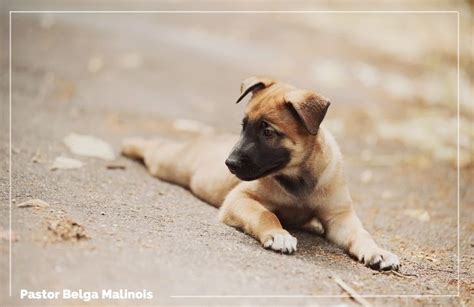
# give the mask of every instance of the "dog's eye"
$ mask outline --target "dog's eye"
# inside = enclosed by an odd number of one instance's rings
[[[272,137],[273,136],[275,132],[271,126],[269,124],[264,121],[262,121],[261,124],[260,123],[263,133],[263,135],[268,138]]]
[[[269,128],[265,128],[263,131],[263,135],[268,138],[273,136],[274,134],[274,130],[273,130]]]

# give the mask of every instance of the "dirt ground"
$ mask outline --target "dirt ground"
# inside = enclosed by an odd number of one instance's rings
[[[374,305],[472,305],[474,288],[473,259],[474,239],[472,149],[472,70],[468,70],[469,50],[461,49],[461,93],[460,260],[460,298],[458,292],[456,128],[456,15],[212,14],[29,14],[12,14],[12,255],[13,297],[8,297],[8,221],[9,207],[8,62],[2,61],[0,160],[0,263],[0,306],[86,304],[81,301],[20,301],[19,289],[40,290],[82,289],[86,290],[121,289],[153,291],[151,301],[96,301],[92,304],[183,305],[356,305],[334,280],[337,276]],[[242,78],[257,74],[266,74],[304,88],[316,89],[333,101],[325,123],[335,135],[344,155],[349,185],[360,219],[380,244],[400,256],[404,276],[376,272],[359,264],[321,237],[298,230],[291,231],[298,239],[298,253],[288,256],[265,250],[252,238],[217,221],[217,210],[197,199],[185,189],[150,177],[140,163],[118,156],[120,141],[127,136],[168,136],[185,139],[196,135],[192,128],[179,126],[179,119],[196,120],[224,132],[238,133],[244,105],[234,105]],[[62,141],[71,132],[98,137],[113,146],[120,169],[107,169],[110,162],[72,154]],[[57,239],[52,231],[63,217],[81,225],[86,237]],[[51,171],[50,167],[58,155],[83,161],[83,168]],[[48,208],[17,208],[18,203],[39,198],[50,204]],[[473,30],[468,7],[460,3],[464,13],[461,30]],[[8,13],[5,5],[2,10],[2,42],[6,42]],[[78,2],[68,9],[87,9]],[[192,295],[228,297],[185,298]]]

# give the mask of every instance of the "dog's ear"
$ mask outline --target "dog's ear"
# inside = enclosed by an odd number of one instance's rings
[[[330,104],[328,100],[320,96],[313,92],[305,90],[295,90],[287,93],[285,96],[285,101],[290,109],[302,122],[310,134],[315,135],[317,134],[319,127],[325,116]]]
[[[275,82],[274,81],[268,78],[261,77],[257,77],[253,76],[255,77],[250,77],[242,81],[241,86],[241,94],[236,103],[239,103],[245,96],[251,92],[254,94],[260,90],[261,90],[273,84]]]

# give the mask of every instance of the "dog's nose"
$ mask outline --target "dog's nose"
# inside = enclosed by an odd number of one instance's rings
[[[232,158],[228,158],[225,162],[226,165],[229,169],[231,173],[235,173],[241,166],[241,161]]]

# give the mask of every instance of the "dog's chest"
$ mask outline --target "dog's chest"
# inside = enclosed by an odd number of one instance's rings
[[[282,188],[289,194],[297,198],[303,198],[310,194],[314,188],[316,184],[313,180],[306,177],[291,177],[283,175],[279,175],[274,178]]]
[[[317,204],[314,203],[314,191],[309,191],[307,193],[298,195],[305,195],[299,197],[286,191],[282,186],[272,195],[272,201],[268,202],[267,208],[278,216],[278,217],[285,225],[298,226],[303,225],[313,218],[317,208]]]
[[[314,216],[314,211],[308,207],[303,207],[290,206],[286,207],[280,207],[275,209],[274,212],[282,223],[287,226],[299,227],[309,222]]]
[[[265,207],[276,214],[283,223],[298,226],[304,224],[314,216],[319,202],[318,192],[316,188],[316,182],[308,176],[302,177],[291,177],[283,175],[278,175],[266,182],[264,195],[262,192],[263,198],[267,201],[263,202]]]

